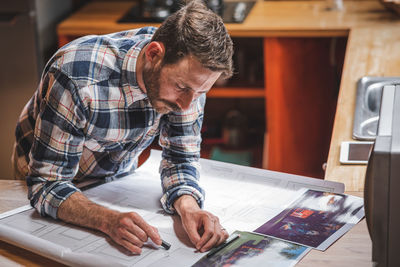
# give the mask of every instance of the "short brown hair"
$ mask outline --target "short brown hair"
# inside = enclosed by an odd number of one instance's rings
[[[233,43],[223,23],[222,19],[199,0],[193,0],[167,18],[154,34],[152,41],[158,41],[163,43],[166,50],[162,64],[174,64],[188,54],[195,56],[203,66],[213,71],[221,71],[224,78],[232,77],[233,71],[232,57],[233,53]]]

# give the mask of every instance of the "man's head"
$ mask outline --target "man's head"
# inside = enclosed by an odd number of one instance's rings
[[[166,49],[163,64],[173,64],[177,62],[185,56],[190,54],[197,58],[203,66],[213,71],[220,71],[224,77],[228,78],[232,75],[233,69],[232,65],[233,45],[221,18],[209,9],[199,0],[193,0],[185,6],[170,16],[166,20],[155,33],[152,40],[163,43]]]
[[[232,63],[233,45],[221,18],[210,10],[201,2],[194,0],[169,17],[165,21],[155,33],[151,41],[144,50],[145,61],[142,74],[144,88],[153,106],[158,112],[165,113],[172,111],[184,110],[188,108],[193,99],[208,91],[219,77],[228,78],[232,75],[233,70]]]

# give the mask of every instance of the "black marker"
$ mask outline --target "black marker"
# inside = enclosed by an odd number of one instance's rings
[[[167,242],[163,240],[162,239],[162,244],[161,245],[165,250],[169,250],[171,246],[172,245]]]
[[[233,235],[232,235],[224,242],[218,246],[210,250],[208,254],[206,256],[207,258],[211,257],[221,250],[234,241],[240,237],[240,234],[235,234]]]

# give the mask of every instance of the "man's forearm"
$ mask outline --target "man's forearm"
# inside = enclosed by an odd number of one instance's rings
[[[112,218],[117,218],[119,212],[108,209],[95,203],[90,200],[80,192],[75,192],[67,199],[61,204],[58,210],[57,217],[66,222],[81,226],[99,230],[107,234],[111,224]]]

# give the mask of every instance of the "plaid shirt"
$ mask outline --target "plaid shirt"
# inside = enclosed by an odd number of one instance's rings
[[[172,204],[180,196],[186,194],[192,195],[203,207],[203,191],[198,184],[200,148],[201,137],[200,132],[205,101],[205,94],[193,102],[189,109],[180,113],[159,114],[152,107],[147,97],[138,86],[136,79],[136,61],[141,50],[150,40],[156,29],[152,26],[139,29],[100,36],[86,36],[78,39],[61,48],[52,58],[46,66],[37,91],[24,108],[17,124],[14,157],[14,165],[26,178],[29,189],[28,197],[32,206],[36,208],[42,216],[48,215],[57,219],[57,210],[61,203],[73,193],[79,190],[71,181],[84,181],[89,178],[110,179],[132,173],[136,167],[138,155],[159,135],[159,142],[163,149],[163,158],[160,166],[163,194],[161,201],[163,208],[170,213],[174,212]]]

